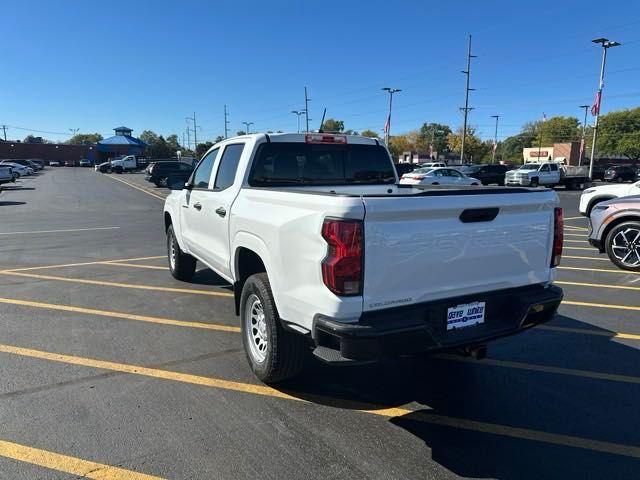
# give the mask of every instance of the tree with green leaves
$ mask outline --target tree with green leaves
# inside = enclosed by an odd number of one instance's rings
[[[70,144],[94,144],[103,139],[102,135],[98,133],[79,133],[70,138],[67,143]]]
[[[622,155],[633,160],[640,160],[640,107],[632,109],[628,109],[611,112],[605,115],[601,116],[599,120],[596,152],[598,156],[609,155]]]
[[[242,136],[248,134],[243,130],[238,130],[236,133],[237,136]]]
[[[433,141],[433,149],[437,152],[442,153],[447,151],[448,144],[447,141],[448,135],[453,133],[448,125],[436,123],[423,123],[423,124],[418,132],[416,143],[417,150],[421,152],[429,152],[429,146]]]
[[[472,160],[476,163],[478,163],[484,159],[488,154],[491,147],[477,136],[475,127],[469,126],[467,130],[465,142],[465,160]],[[461,126],[454,132],[448,134],[447,139],[448,148],[455,153],[461,153],[463,130]]]
[[[344,121],[332,119],[328,119],[323,122],[322,127],[322,132],[330,132],[339,133],[344,130]]]
[[[379,138],[379,135],[375,132],[371,130],[367,129],[366,129],[361,132],[362,137],[363,136],[373,138]]]
[[[557,116],[552,117],[545,121],[540,121],[530,122],[524,125],[522,133],[533,137],[532,145],[535,146],[540,144],[544,146],[551,146],[555,143],[564,143],[580,140],[581,132],[579,120],[575,117],[569,117]]]
[[[23,143],[38,144],[48,143],[44,138],[40,136],[28,135],[23,141]]]
[[[213,142],[208,141],[203,143],[198,143],[196,150],[196,154],[198,158],[200,158],[213,146]]]
[[[213,142],[214,144],[222,141],[226,138],[225,137],[221,135],[220,135],[216,137]]]
[[[533,136],[526,133],[522,133],[505,138],[502,142],[499,142],[496,153],[496,157],[502,160],[519,163],[523,162],[523,149],[528,148],[532,146]]]

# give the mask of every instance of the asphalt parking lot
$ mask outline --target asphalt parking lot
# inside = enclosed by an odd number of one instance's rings
[[[246,366],[230,286],[211,272],[202,268],[190,285],[173,280],[166,267],[162,204],[166,191],[145,182],[141,174],[104,175],[80,168],[48,169],[36,177],[22,180],[0,195],[0,479],[140,479],[161,478],[192,479],[303,478],[307,479],[584,478],[637,478],[640,464],[640,275],[619,270],[586,243],[587,221],[576,212],[580,192],[559,192],[565,212],[565,248],[557,283],[566,291],[559,317],[550,323],[490,345],[488,358],[481,361],[449,356],[395,359],[372,366],[330,368],[310,360],[304,376],[275,389],[258,383]]]

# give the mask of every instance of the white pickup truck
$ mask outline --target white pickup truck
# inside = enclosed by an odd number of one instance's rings
[[[524,186],[537,187],[541,185],[551,187],[559,185],[563,185],[569,190],[582,190],[590,183],[588,173],[588,167],[584,167],[568,166],[558,162],[544,162],[542,163],[527,163],[514,170],[507,171],[505,175],[505,185],[510,186]]]
[[[255,376],[270,384],[299,374],[306,351],[331,364],[370,361],[391,355],[419,353],[454,348],[481,356],[488,340],[509,335],[552,318],[562,298],[562,290],[552,284],[562,251],[562,214],[555,191],[490,187],[432,187],[421,189],[399,185],[387,148],[375,138],[321,134],[255,134],[228,139],[213,146],[204,156],[187,183],[168,181],[173,190],[166,200],[164,214],[170,271],[174,277],[188,282],[196,269],[196,258],[232,284],[247,358]]]

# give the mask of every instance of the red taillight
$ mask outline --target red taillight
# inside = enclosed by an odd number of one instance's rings
[[[306,143],[322,143],[343,144],[347,144],[347,137],[344,135],[320,134],[306,134],[305,139]]]
[[[322,228],[322,235],[328,244],[328,252],[322,263],[323,282],[334,294],[342,296],[349,295],[358,295],[362,294],[363,250],[363,226],[361,221],[353,220],[325,219]]]
[[[551,267],[557,267],[560,263],[563,247],[563,209],[557,206],[554,210],[554,230],[553,251],[551,263]]]

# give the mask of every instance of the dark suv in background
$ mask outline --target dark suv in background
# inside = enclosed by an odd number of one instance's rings
[[[632,181],[632,182],[636,180],[636,171],[635,167],[627,166],[613,166],[606,170],[604,176],[604,180],[608,182],[614,182],[620,183],[624,181]]]
[[[460,168],[460,171],[466,175],[477,179],[481,181],[483,185],[495,184],[504,185],[505,175],[508,169],[508,166],[497,164],[480,164],[476,165],[467,165]]]
[[[169,176],[176,179],[184,179],[185,183],[189,178],[194,168],[193,166],[187,163],[175,161],[162,161],[160,162],[154,162],[149,164],[145,171],[146,175],[145,179],[159,187],[166,187]]]

